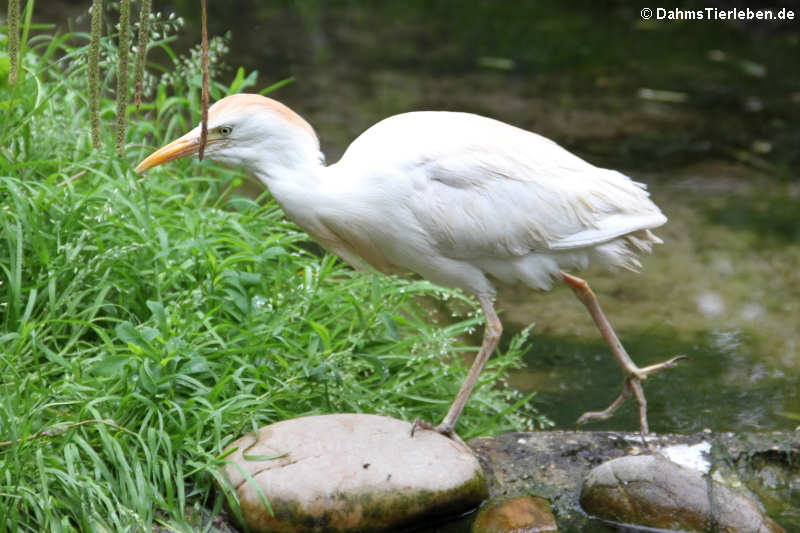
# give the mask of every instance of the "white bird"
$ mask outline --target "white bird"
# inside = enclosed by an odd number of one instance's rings
[[[286,215],[328,250],[358,268],[373,268],[385,273],[413,272],[436,284],[458,288],[476,295],[487,318],[482,344],[469,374],[442,422],[437,427],[417,419],[413,428],[433,429],[452,438],[459,417],[483,367],[499,340],[503,328],[493,306],[496,283],[521,284],[536,289],[549,290],[555,281],[565,281],[586,306],[625,374],[622,394],[605,411],[585,413],[577,423],[608,418],[633,393],[638,401],[642,435],[647,434],[646,401],[640,382],[655,372],[672,367],[685,356],[639,369],[624,350],[586,282],[564,271],[585,269],[591,262],[610,268],[639,269],[638,254],[650,252],[652,244],[662,242],[650,231],[668,220],[649,198],[644,186],[615,171],[595,167],[546,138],[490,118],[459,112],[409,112],[382,120],[357,138],[337,163],[326,167],[315,130],[294,111],[274,100],[256,94],[237,94],[222,99],[209,108],[206,158],[246,169],[267,187]],[[140,173],[168,161],[199,152],[201,132],[199,126],[145,158],[136,169]]]

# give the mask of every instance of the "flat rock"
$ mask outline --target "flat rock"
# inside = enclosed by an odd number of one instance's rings
[[[468,448],[435,432],[418,430],[412,439],[409,423],[382,416],[359,414],[335,414],[286,420],[261,428],[256,435],[247,435],[234,442],[228,449],[235,448],[223,470],[239,499],[243,519],[250,530],[257,532],[340,532],[373,531],[412,527],[466,512],[478,506],[487,497],[487,487],[480,465]],[[260,492],[269,504],[273,513],[265,507]]]
[[[610,521],[674,530],[693,531],[703,531],[771,533],[783,532],[782,528],[765,516],[754,502],[744,494],[715,481],[701,472],[683,467],[658,455],[644,455],[623,457],[606,462],[593,469],[586,478],[581,493],[581,504],[586,512]]]

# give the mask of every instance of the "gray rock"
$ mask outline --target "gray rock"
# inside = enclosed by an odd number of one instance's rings
[[[590,470],[602,463],[620,457],[648,454],[638,434],[613,432],[543,431],[531,433],[509,433],[496,436],[474,438],[468,443],[477,454],[486,474],[492,500],[522,494],[538,495],[551,502],[559,529],[565,533],[605,530],[600,520],[587,516],[580,506],[579,496],[583,481]],[[765,505],[771,517],[789,531],[800,531],[798,490],[800,479],[800,432],[748,433],[739,434],[704,432],[686,435],[650,435],[647,442],[655,448],[686,464],[702,468],[716,481],[751,492],[752,499]]]
[[[292,419],[261,428],[256,436],[248,434],[232,444],[237,449],[227,458],[231,463],[224,467],[224,473],[238,497],[244,521],[249,529],[256,532],[290,532],[313,531],[337,532],[376,531],[413,526],[459,514],[476,508],[488,493],[480,464],[467,447],[430,431],[418,431],[412,439],[409,423],[385,417],[359,414],[337,414]],[[263,499],[268,502],[272,512],[264,506]]]
[[[586,478],[581,493],[581,504],[586,512],[607,520],[658,528],[697,531],[772,533],[784,531],[780,527],[762,513],[756,504],[747,496],[715,481],[700,472],[682,467],[658,455],[623,457],[606,462],[593,469]]]
[[[746,487],[771,511],[771,515],[788,530],[800,530],[800,431],[793,431],[794,439],[787,439],[785,433],[721,435],[720,442],[727,452],[725,462]]]
[[[638,435],[594,432],[544,431],[531,433],[509,433],[492,437],[481,437],[470,440],[469,444],[478,456],[486,474],[492,499],[524,494],[536,495],[545,498],[552,503],[560,530],[580,532],[590,530],[595,527],[580,507],[579,497],[581,485],[585,476],[591,469],[604,461],[629,454],[642,453],[642,444]],[[668,441],[671,444],[685,440]]]

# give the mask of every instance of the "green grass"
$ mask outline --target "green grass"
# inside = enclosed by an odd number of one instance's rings
[[[448,309],[475,309],[475,302],[454,291],[439,289],[428,283],[354,272],[333,256],[314,253],[306,235],[286,220],[267,194],[255,201],[230,192],[244,178],[240,173],[190,161],[176,162],[141,179],[131,168],[153,148],[182,133],[199,115],[199,74],[180,57],[173,60],[188,72],[154,88],[153,102],[137,115],[131,107],[125,157],[113,156],[113,100],[103,99],[104,145],[99,151],[91,148],[85,80],[87,35],[42,35],[28,40],[22,82],[13,88],[0,76],[0,531],[147,531],[159,524],[178,531],[190,531],[186,508],[220,510],[226,498],[213,488],[227,443],[265,424],[303,415],[339,412],[377,413],[409,420],[419,417],[439,421],[467,372],[459,355],[472,349],[457,340],[480,325],[479,319],[462,314],[454,323],[436,324],[421,295],[446,299]],[[458,426],[462,436],[527,428],[544,421],[517,393],[497,383],[518,362],[522,338],[515,339],[506,353],[492,358]],[[231,85],[215,85],[213,97],[245,88],[257,78],[240,70]],[[154,44],[170,53],[166,37]],[[105,54],[114,52],[110,41],[104,41]],[[106,71],[106,88],[114,76]]]

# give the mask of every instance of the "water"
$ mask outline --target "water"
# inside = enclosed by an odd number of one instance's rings
[[[693,340],[681,341],[674,332],[665,331],[626,336],[624,342],[641,366],[658,362],[674,354],[686,354],[691,358],[675,369],[652,377],[645,384],[651,430],[660,433],[689,433],[710,429],[714,431],[760,431],[778,429],[791,429],[796,423],[788,415],[798,410],[800,399],[796,388],[791,386],[792,376],[781,370],[760,362],[742,332],[717,330],[704,333]],[[527,367],[514,377],[513,384],[523,391],[538,391],[537,404],[560,428],[575,427],[575,421],[584,410],[601,410],[612,402],[620,392],[621,374],[605,344],[580,337],[542,336],[533,338],[526,359]],[[629,401],[611,420],[588,424],[585,429],[610,430],[628,429],[635,430],[638,426],[638,414],[635,402]]]

